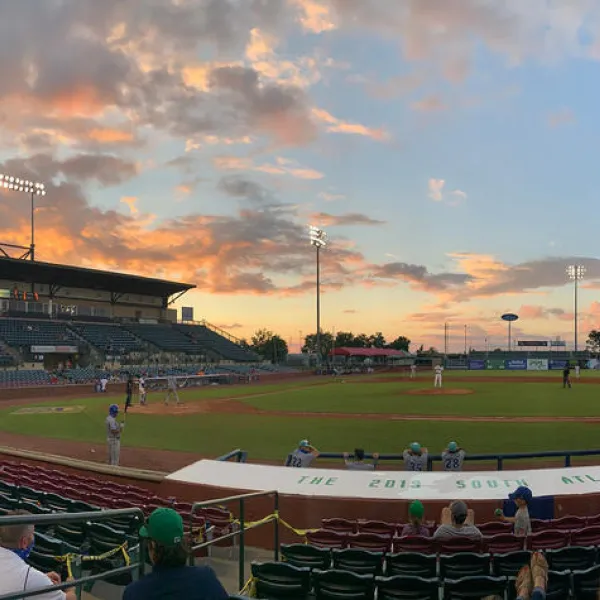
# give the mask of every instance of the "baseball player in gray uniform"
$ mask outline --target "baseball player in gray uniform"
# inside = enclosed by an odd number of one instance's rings
[[[458,446],[457,442],[452,441],[448,445],[447,449],[442,452],[442,463],[444,471],[461,471],[466,454],[464,450]]]
[[[284,466],[299,468],[306,468],[310,466],[314,459],[319,456],[319,451],[310,444],[308,440],[303,440],[299,442],[298,446],[288,457]]]
[[[106,418],[105,421],[107,432],[108,459],[109,465],[119,466],[120,450],[120,444],[121,434],[125,424],[117,422],[117,417],[119,409],[115,403],[109,406],[109,414]]]
[[[350,457],[349,453],[344,453],[344,459],[345,465],[348,470],[374,470],[379,457],[379,453],[373,453],[373,458],[374,462],[370,463],[364,462],[365,454],[364,449],[356,448],[354,451],[353,460],[350,460]]]
[[[404,450],[403,455],[404,463],[406,471],[426,471],[428,462],[428,452],[427,448],[422,448],[418,442],[413,442],[408,449]]]
[[[176,405],[179,405],[180,401],[179,399],[178,392],[177,379],[173,376],[167,376],[167,391],[165,399],[165,405],[168,405],[171,398],[174,397],[176,401]]]

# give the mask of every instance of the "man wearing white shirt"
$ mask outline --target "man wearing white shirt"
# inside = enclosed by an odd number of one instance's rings
[[[434,376],[434,388],[438,388],[437,387],[441,388],[442,386],[442,379],[443,367],[439,364],[434,367],[435,378]]]
[[[34,526],[30,524],[0,526],[0,596],[13,593],[38,590],[60,584],[61,580],[60,575],[54,572],[45,574],[24,562],[28,557],[34,545]],[[66,592],[58,590],[50,591],[33,597],[40,600],[76,600],[76,593],[74,589],[70,589]],[[10,512],[6,515],[29,515],[27,511],[20,510]]]

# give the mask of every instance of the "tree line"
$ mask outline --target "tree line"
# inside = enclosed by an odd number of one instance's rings
[[[408,351],[411,341],[406,336],[399,336],[388,343],[381,331],[368,335],[363,333],[355,335],[351,332],[341,331],[334,336],[329,332],[321,332],[321,356],[328,356],[334,347],[371,348],[384,348]],[[258,354],[261,358],[275,362],[280,362],[285,360],[289,351],[287,342],[279,335],[267,329],[259,329],[254,334],[249,342],[242,340],[242,345]],[[318,354],[316,333],[305,335],[301,349],[302,354]]]

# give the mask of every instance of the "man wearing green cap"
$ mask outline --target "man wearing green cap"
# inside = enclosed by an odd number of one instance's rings
[[[128,585],[123,593],[123,600],[160,600],[168,598],[191,600],[227,600],[229,596],[211,568],[206,566],[187,566],[188,551],[184,536],[183,520],[177,512],[169,508],[157,508],[149,517],[146,525],[140,529],[140,537],[146,538],[148,545],[148,554],[153,565],[152,573]]]
[[[464,459],[466,454],[464,450],[458,446],[457,442],[453,441],[449,443],[447,448],[442,453],[442,463],[444,471],[461,471]]]
[[[403,454],[403,458],[406,471],[426,471],[428,463],[428,452],[427,448],[422,448],[418,442],[413,442],[408,449],[404,450]]]

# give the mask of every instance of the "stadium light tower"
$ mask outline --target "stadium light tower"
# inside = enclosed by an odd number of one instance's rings
[[[582,280],[585,274],[586,268],[582,265],[576,265],[567,265],[566,272],[568,276],[574,283],[574,351],[578,352],[578,282]]]
[[[14,176],[0,173],[0,188],[4,190],[12,191],[29,195],[31,200],[31,212],[30,216],[31,232],[30,247],[8,244],[0,244],[3,246],[24,250],[27,252],[19,258],[28,258],[33,261],[35,260],[35,223],[34,219],[35,205],[35,196],[46,196],[45,184],[41,183],[19,178]],[[0,248],[0,252],[6,256],[8,256],[5,251]]]
[[[321,356],[322,352],[321,343],[321,326],[320,303],[320,250],[326,247],[327,243],[327,234],[321,229],[311,225],[309,229],[310,244],[316,248],[316,322],[317,326],[316,337],[317,365],[321,366]]]

